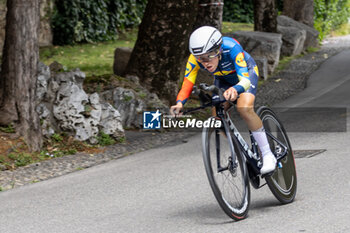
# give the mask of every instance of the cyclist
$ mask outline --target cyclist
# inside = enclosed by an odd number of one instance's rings
[[[225,88],[224,96],[226,100],[234,101],[237,100],[237,109],[240,115],[246,123],[251,131],[255,140],[256,140],[263,157],[263,165],[261,169],[261,174],[265,174],[273,171],[276,166],[276,159],[271,151],[263,125],[261,120],[255,112],[254,107],[255,95],[257,90],[258,80],[258,69],[254,60],[241,46],[235,39],[228,37],[224,37],[216,28],[208,26],[202,26],[194,31],[191,35],[189,41],[189,49],[191,53],[187,62],[185,75],[181,90],[178,94],[176,105],[171,106],[170,111],[172,115],[179,114],[190,95],[199,69],[204,69],[214,75],[214,84],[220,88]]]

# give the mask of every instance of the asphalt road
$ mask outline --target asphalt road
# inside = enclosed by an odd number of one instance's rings
[[[291,132],[289,136],[294,150],[326,149],[326,151],[313,157],[296,159],[298,178],[298,192],[294,202],[287,205],[281,205],[270,192],[267,186],[258,190],[252,189],[251,206],[248,218],[242,221],[235,222],[228,218],[218,206],[207,181],[201,156],[201,146],[200,135],[190,138],[188,142],[170,146],[165,146],[129,156],[97,166],[53,179],[21,187],[0,193],[0,233],[23,232],[27,233],[86,232],[104,233],[111,232],[212,232],[350,232],[349,220],[350,210],[350,171],[348,167],[350,150],[349,145],[350,139],[349,126],[350,118],[348,113],[341,116],[345,118],[345,132]],[[349,60],[350,51],[345,51],[323,63],[310,79],[309,88],[280,105],[284,107],[330,107],[349,108],[350,72]],[[334,72],[327,73],[333,68]]]

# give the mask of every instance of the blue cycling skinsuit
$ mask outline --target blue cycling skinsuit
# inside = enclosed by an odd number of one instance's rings
[[[221,88],[227,89],[231,87],[235,88],[239,94],[246,92],[251,93],[255,95],[256,93],[258,82],[258,69],[254,60],[242,47],[235,39],[228,37],[223,37],[223,42],[221,47],[222,51],[217,69],[212,73],[214,76],[214,84]],[[188,59],[186,66],[186,71],[182,87],[177,97],[177,103],[181,102],[185,104],[190,95],[197,76],[198,71],[200,68],[205,69],[203,65],[191,54]]]

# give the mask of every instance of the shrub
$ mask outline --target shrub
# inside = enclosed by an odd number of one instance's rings
[[[320,32],[319,39],[321,40],[328,34],[333,30],[337,29],[343,24],[347,22],[350,16],[350,12],[349,8],[350,0],[314,0],[314,28]]]
[[[233,0],[229,1],[224,1],[223,16],[223,21],[229,22],[244,23],[254,23],[254,0]],[[280,13],[283,9],[283,0],[276,0],[276,7]]]
[[[106,146],[111,145],[116,143],[116,142],[110,135],[106,134],[101,131],[99,134],[98,138],[97,136],[98,144],[102,146]]]
[[[7,156],[11,159],[12,159],[17,167],[22,166],[28,165],[28,164],[32,163],[32,156],[30,154],[26,153],[22,153],[14,154],[16,153],[11,153]]]
[[[254,9],[253,0],[245,0],[247,1],[241,0],[235,0],[233,1],[224,1],[223,16],[223,21],[234,22],[249,23],[253,23],[254,21]]]
[[[106,41],[116,39],[119,30],[135,26],[140,23],[147,0],[66,0],[55,0],[55,5],[51,19],[51,24],[53,32],[53,43],[59,45],[72,44],[82,42],[91,42]]]

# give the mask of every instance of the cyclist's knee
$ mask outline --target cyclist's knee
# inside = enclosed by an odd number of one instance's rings
[[[253,107],[240,107],[238,108],[237,109],[237,110],[242,118],[244,119],[248,119],[255,116],[256,114]]]

